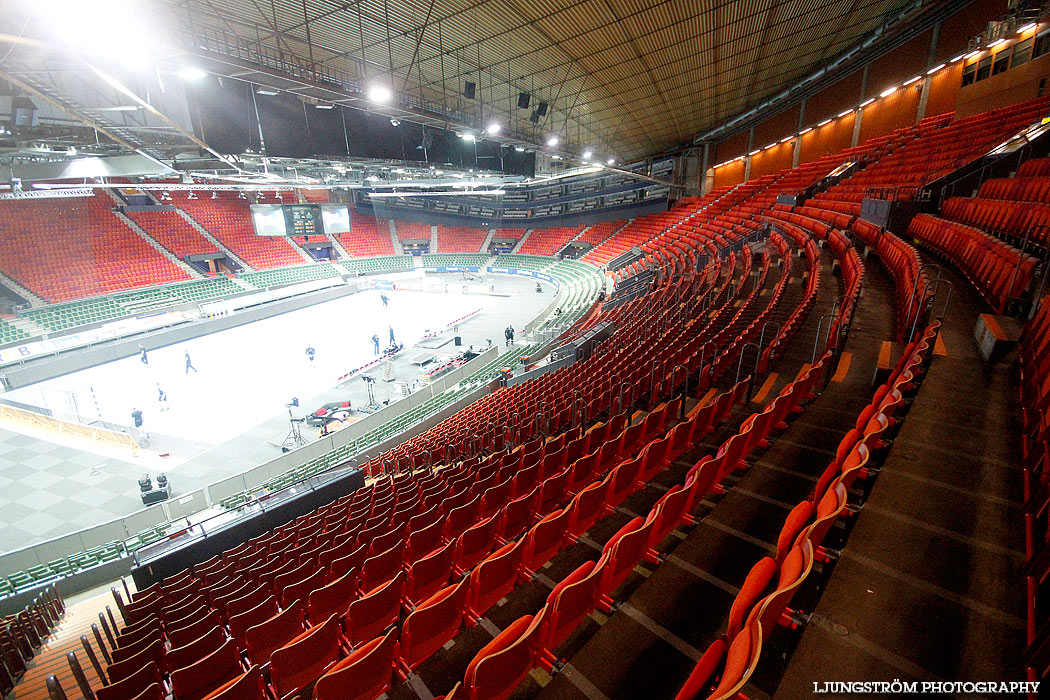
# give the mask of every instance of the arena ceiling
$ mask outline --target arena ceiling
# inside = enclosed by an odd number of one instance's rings
[[[45,108],[72,115],[69,128],[88,126],[121,145],[160,159],[207,148],[194,134],[192,117],[175,79],[165,80],[160,67],[171,72],[186,64],[272,92],[297,94],[306,104],[347,106],[429,126],[473,131],[480,137],[576,157],[590,150],[593,158],[621,163],[687,146],[701,134],[769,100],[849,52],[851,65],[839,60],[835,70],[849,72],[860,44],[902,36],[938,11],[967,4],[970,0],[501,0],[141,0],[128,12],[93,12],[87,36],[102,40],[107,32],[150,45],[156,76],[126,75],[96,57],[72,59],[78,40],[53,36],[52,23],[39,9],[59,7],[60,1],[0,0],[0,77],[46,102]],[[377,103],[369,92],[378,84],[393,93],[388,103]],[[517,105],[521,92],[530,95],[527,109]],[[473,99],[463,95],[468,81],[476,86]],[[92,8],[92,3],[68,0],[70,7]],[[133,14],[146,23],[139,27],[127,23]],[[500,132],[489,137],[482,133],[494,123]]]

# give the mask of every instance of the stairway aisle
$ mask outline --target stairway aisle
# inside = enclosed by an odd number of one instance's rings
[[[944,355],[936,355],[822,596],[789,664],[774,698],[787,700],[812,694],[813,682],[829,680],[928,681],[1022,680],[1025,627],[1024,540],[1021,508],[1020,411],[1017,402],[1016,356],[992,366],[980,360],[971,337],[977,314],[988,310],[964,278],[952,269],[944,270],[955,289],[942,333]]]

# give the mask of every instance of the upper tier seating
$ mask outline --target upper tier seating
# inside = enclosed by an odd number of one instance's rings
[[[579,237],[579,241],[596,245],[600,244],[619,229],[623,227],[627,222],[620,220],[618,221],[608,221],[595,224],[587,228]]]
[[[532,230],[528,238],[518,251],[522,254],[543,255],[552,256],[556,254],[583,229],[582,225],[575,227],[557,227]]]
[[[1019,176],[1014,178],[991,179],[981,184],[976,197],[952,197],[942,202],[942,213],[951,219],[978,227],[988,232],[1009,236],[1022,240],[1027,237],[1030,241],[1043,246],[1050,245],[1050,176]],[[1018,171],[1024,170],[1025,162]]]
[[[478,253],[488,234],[488,229],[459,226],[449,226],[437,225],[437,253]]]
[[[429,241],[431,238],[431,225],[418,222],[413,222],[394,220],[395,228],[397,232],[398,238],[402,242],[410,240],[424,240]]]
[[[170,210],[128,212],[127,215],[152,237],[178,258],[190,255],[218,252],[216,246],[208,240],[176,211]]]
[[[200,225],[246,263],[255,269],[266,269],[288,265],[302,264],[303,258],[295,249],[291,242],[280,237],[257,236],[251,219],[250,200],[239,198],[237,193],[230,191],[215,192],[213,197],[209,195],[189,200],[182,192],[173,191],[174,203],[185,211]],[[264,192],[261,203],[292,203],[293,199],[286,190],[283,199],[278,199],[275,192]]]
[[[58,302],[187,279],[189,275],[128,227],[112,211],[114,202],[103,193],[87,197],[7,200],[0,203],[0,270],[31,291],[48,301]]]
[[[352,207],[350,210],[351,230],[350,234],[342,234],[337,237],[345,250],[353,257],[362,257],[388,255],[394,255],[395,253],[389,230],[389,222],[385,219],[378,219],[370,214],[362,214]]]

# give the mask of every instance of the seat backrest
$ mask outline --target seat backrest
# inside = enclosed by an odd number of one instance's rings
[[[247,640],[246,633],[248,629],[264,622],[277,615],[279,611],[275,597],[270,595],[253,608],[245,612],[234,616],[229,619],[229,625],[231,636],[241,644],[242,648],[246,648]]]
[[[227,638],[219,626],[215,626],[197,639],[180,647],[174,647],[167,652],[164,659],[164,663],[169,672],[192,664],[210,654],[219,648]]]
[[[116,683],[132,675],[148,663],[152,662],[162,666],[165,653],[165,643],[161,640],[154,640],[139,650],[133,655],[120,661],[109,664],[106,669],[106,673],[111,683]]]
[[[499,548],[476,566],[470,575],[470,595],[469,606],[472,614],[480,617],[513,589],[516,581],[524,549],[524,540],[510,542]]]
[[[175,700],[200,700],[206,695],[241,675],[243,669],[240,664],[240,659],[236,642],[230,639],[211,654],[188,666],[172,671],[170,678]]]
[[[736,697],[738,692],[750,677],[757,665],[762,645],[762,637],[760,627],[756,621],[751,623],[732,640],[725,657],[725,664],[721,679],[717,687],[710,696],[710,700],[729,700]]]
[[[525,550],[522,563],[523,568],[529,572],[533,572],[553,557],[560,549],[568,529],[568,524],[571,510],[567,507],[555,511],[541,520],[529,530],[525,537]]]
[[[313,700],[374,700],[390,690],[394,669],[395,659],[398,653],[398,632],[395,627],[384,636],[374,638],[357,648],[349,655],[326,672],[316,683],[313,690]]]
[[[393,578],[401,569],[403,561],[404,541],[400,540],[397,544],[387,550],[365,560],[362,565],[360,586],[363,593],[367,593]]]
[[[405,598],[411,604],[415,604],[429,597],[448,584],[453,567],[456,542],[453,541],[411,564],[408,570],[406,581]]]
[[[352,645],[356,646],[381,634],[398,619],[405,578],[404,573],[399,571],[393,579],[375,589],[368,594],[350,603],[344,617],[346,634]]]
[[[777,574],[778,564],[772,557],[764,557],[753,565],[731,606],[728,619],[726,635],[728,639],[734,639],[739,632],[743,629],[745,621],[758,601],[762,599]]]
[[[247,629],[245,635],[248,657],[252,663],[263,664],[268,662],[273,651],[279,648],[295,637],[303,630],[305,617],[304,608],[300,601],[295,601],[289,607],[265,621]]]
[[[258,666],[252,666],[249,670],[215,689],[203,698],[203,700],[264,700],[263,680],[261,672]]]
[[[598,562],[585,562],[558,583],[548,596],[546,605],[547,613],[547,627],[542,640],[542,647],[552,654],[554,649],[572,633],[579,624],[595,607],[598,591],[598,575],[608,557],[601,557]]]
[[[270,661],[270,674],[271,684],[278,698],[284,698],[299,691],[320,677],[340,659],[339,629],[339,615],[333,614],[328,620],[302,633],[271,654]]]
[[[307,614],[312,622],[325,620],[334,613],[342,614],[358,594],[358,576],[356,572],[352,571],[342,577],[331,582],[321,588],[316,589],[309,594],[307,608]]]
[[[803,500],[790,511],[778,537],[777,544],[776,559],[778,563],[782,563],[793,545],[798,535],[811,521],[814,513],[814,505],[808,500]]]
[[[410,670],[417,667],[457,634],[462,624],[471,582],[469,578],[464,578],[457,584],[446,586],[419,604],[413,612],[408,615],[403,624],[400,646],[401,659]]]
[[[293,600],[307,600],[312,592],[325,586],[326,570],[319,568],[314,568],[313,572],[309,574],[300,580],[285,587],[281,592],[281,602],[283,606],[288,606]]]
[[[762,600],[756,616],[761,626],[763,637],[768,638],[794,594],[811,572],[814,556],[812,543],[806,540],[794,547],[781,565],[775,590]]]
[[[604,490],[601,482],[595,481],[588,485],[578,492],[568,507],[571,513],[567,529],[570,536],[577,539],[595,524],[601,515],[604,498]]]
[[[95,691],[96,698],[100,700],[131,700],[155,683],[159,685],[162,681],[162,672],[159,664],[150,660],[134,672],[118,681],[111,681],[110,684]]]
[[[222,624],[218,611],[210,610],[196,622],[191,623],[187,626],[175,629],[169,629],[167,633],[167,637],[172,647],[176,647],[183,646],[193,641],[212,628]]]
[[[505,700],[534,666],[545,614],[545,607],[535,616],[523,616],[510,625],[480,651],[469,664],[465,674],[465,685],[472,700]]]

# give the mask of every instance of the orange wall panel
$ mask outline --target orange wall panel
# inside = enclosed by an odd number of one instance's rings
[[[772,148],[764,150],[752,157],[751,178],[759,177],[792,167],[793,142],[778,143]]]
[[[712,163],[719,163],[746,154],[748,145],[748,132],[745,130],[730,137],[725,141],[716,145],[715,154],[712,158]]]
[[[959,118],[1025,101],[1039,96],[1039,83],[1050,75],[1050,53],[1020,66],[982,80],[971,85],[959,88],[956,113]],[[966,62],[960,61],[958,66]]]
[[[929,30],[873,62],[870,67],[867,93],[866,97],[877,95],[887,88],[900,83],[916,75],[922,74],[927,67],[927,60],[933,30]]]
[[[961,80],[963,62],[959,61],[934,74],[931,79],[930,89],[925,113],[927,117],[955,111]]]
[[[713,190],[729,185],[737,184],[744,181],[744,174],[745,168],[743,159],[714,170]]]
[[[860,102],[859,98],[862,81],[862,71],[858,70],[840,80],[836,83],[807,99],[804,121],[804,125],[814,124],[836,115]]]
[[[901,88],[888,97],[878,99],[872,104],[864,108],[859,139],[858,143],[862,143],[871,138],[889,133],[898,128],[914,125],[916,121],[917,110],[921,92],[919,88],[922,82],[917,82],[905,87]]]
[[[844,117],[834,119],[831,123],[824,126],[815,128],[801,137],[800,164],[816,160],[827,155],[833,154],[850,147],[855,121],[855,113]]]
[[[798,125],[799,106],[796,105],[779,114],[772,116],[756,126],[755,131],[755,148],[761,148],[773,142],[792,134],[796,133]]]

